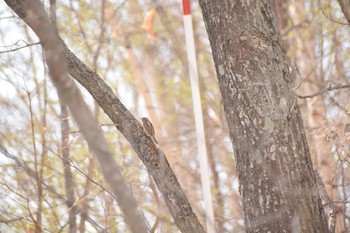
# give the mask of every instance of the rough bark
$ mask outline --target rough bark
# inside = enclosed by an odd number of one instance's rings
[[[164,153],[160,148],[156,147],[152,139],[147,136],[138,120],[132,115],[120,101],[118,97],[114,94],[110,87],[103,81],[99,75],[90,69],[66,47],[66,56],[69,61],[69,72],[81,85],[85,87],[116,126],[116,127],[124,136],[129,142],[132,147],[144,164],[156,183],[159,190],[162,194],[171,214],[172,214],[175,223],[182,232],[196,233],[205,232],[197,217],[193,211],[191,206],[176,177],[169,164]]]
[[[118,130],[123,134],[139,157],[145,165],[155,181],[174,219],[175,223],[182,232],[195,233],[205,232],[196,215],[195,215],[189,202],[169,164],[163,151],[154,145],[153,140],[144,132],[143,128],[139,122],[126,108],[108,85],[103,81],[99,75],[90,69],[69,50],[61,39],[61,43],[65,48],[65,54],[68,61],[68,68],[69,74],[79,82],[83,86],[87,89],[115,125]],[[26,14],[23,8],[24,0],[4,0],[22,19],[26,21]]]
[[[272,11],[270,1],[218,1],[201,0],[200,3],[209,37],[226,116],[237,162],[246,228],[247,232],[328,232],[327,223],[319,195],[300,114],[295,95],[291,89],[290,75],[278,29]]]

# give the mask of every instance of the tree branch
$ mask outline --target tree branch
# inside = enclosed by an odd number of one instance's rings
[[[24,163],[20,161],[17,157],[9,153],[5,146],[0,143],[0,152],[8,158],[15,162],[15,163],[18,168],[23,169],[28,176],[34,178],[35,176],[35,171],[30,168]],[[66,204],[68,203],[68,201],[65,197],[65,196],[57,192],[57,189],[56,189],[51,186],[46,182],[42,179],[42,185],[53,195],[58,198]],[[92,219],[93,218],[88,217],[87,221],[98,231],[102,231],[105,229]],[[83,211],[79,208],[80,207],[76,205],[76,214]]]
[[[3,51],[0,51],[0,54],[12,52],[17,51],[21,49],[26,48],[31,46],[40,44],[40,42],[36,42],[36,43],[29,44],[27,43],[26,45],[12,49]]]
[[[58,91],[59,97],[69,108],[72,115],[81,130],[90,150],[96,157],[99,162],[104,177],[109,186],[116,197],[119,204],[125,216],[125,220],[131,231],[137,233],[147,233],[147,227],[145,222],[139,211],[135,200],[130,189],[125,182],[120,168],[115,161],[102,132],[98,127],[97,121],[85,102],[77,86],[69,76],[67,72],[68,68],[68,62],[65,56],[65,48],[55,28],[51,23],[47,13],[44,8],[43,4],[38,0],[6,0],[4,1],[28,24],[39,38],[46,55],[46,62],[48,66],[50,75],[53,82]]]
[[[342,22],[335,20],[329,16],[327,15],[326,14],[323,9],[322,7],[321,10],[323,14],[326,18],[332,22],[342,25],[346,26],[350,26],[348,25],[350,24]]]
[[[68,70],[70,75],[85,87],[116,126],[117,129],[123,134],[139,157],[145,165],[155,181],[174,219],[175,223],[182,232],[197,233],[205,232],[197,217],[193,211],[191,206],[176,177],[169,164],[163,151],[156,147],[152,140],[144,131],[140,123],[127,109],[113,92],[111,88],[105,83],[99,75],[90,69],[78,58],[68,48],[62,40],[59,42],[64,46],[66,58],[68,59]],[[4,0],[23,20],[27,20],[23,7],[24,0]]]
[[[339,89],[341,89],[350,88],[350,84],[345,84],[347,85],[337,85],[335,86],[329,85],[326,89],[322,90],[310,95],[298,95],[298,98],[302,99],[311,98],[321,95],[327,92],[332,91]]]
[[[348,22],[349,23],[345,25],[350,25],[350,9],[349,5],[350,5],[348,1],[344,0],[338,0],[338,2],[345,17]]]

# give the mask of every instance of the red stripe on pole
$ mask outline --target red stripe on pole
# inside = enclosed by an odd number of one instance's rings
[[[185,15],[189,15],[191,14],[190,1],[191,0],[182,0],[183,6],[183,14]]]

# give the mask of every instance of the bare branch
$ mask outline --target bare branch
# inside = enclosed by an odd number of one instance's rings
[[[28,176],[33,177],[35,177],[35,172],[24,163],[20,161],[17,157],[13,155],[7,150],[5,146],[0,143],[0,152],[3,154],[8,158],[15,162],[16,166],[24,170]],[[52,194],[56,197],[63,201],[65,203],[67,203],[67,199],[62,194],[58,193],[56,189],[50,186],[49,184],[42,180],[42,185]],[[87,217],[87,221],[99,232],[103,230],[103,227],[99,225],[96,221],[89,217]],[[83,211],[78,207],[80,206],[76,206],[76,212],[78,213]]]
[[[332,22],[342,25],[349,26],[349,24],[347,23],[342,22],[332,19],[330,16],[326,15],[326,14],[323,9],[322,7],[321,10],[323,14],[326,18]]]
[[[20,221],[23,219],[26,219],[23,217],[16,217],[18,218],[10,219],[6,219],[0,218],[0,223],[2,223],[9,224],[13,222]]]
[[[0,18],[0,20],[4,20],[9,19],[18,18],[19,20],[19,17],[12,15],[14,16],[5,16]]]
[[[345,89],[350,88],[350,84],[345,84],[347,85],[338,85],[334,86],[330,85],[324,90],[322,90],[310,95],[298,95],[298,98],[302,99],[311,98],[321,95],[327,92],[332,91],[339,89]]]
[[[181,187],[163,151],[155,146],[151,138],[147,136],[140,123],[121,102],[118,97],[114,94],[112,90],[101,78],[97,73],[87,67],[75,54],[70,51],[63,41],[60,42],[65,48],[65,54],[68,60],[68,64],[69,74],[88,90],[116,126],[116,127],[125,137],[145,165],[155,181],[174,219],[175,223],[182,232],[189,232],[196,233],[205,232],[196,215],[193,210],[189,201]],[[23,0],[4,0],[22,19],[27,20],[22,6],[24,2]],[[68,95],[66,98],[70,98]]]
[[[344,15],[348,22],[349,23],[345,25],[349,25],[350,23],[350,7],[349,9],[350,5],[349,2],[345,0],[338,0],[338,2]]]
[[[12,52],[17,51],[21,49],[36,45],[39,45],[40,43],[41,42],[37,42],[35,43],[27,44],[23,46],[15,48],[15,49],[6,50],[4,51],[0,51],[0,54]]]
[[[97,126],[97,122],[84,100],[78,88],[71,78],[67,74],[68,63],[64,53],[64,46],[50,20],[46,12],[42,3],[38,0],[30,0],[26,1],[16,0],[6,0],[6,2],[33,30],[39,38],[46,55],[46,60],[51,78],[59,93],[59,97],[69,108],[73,117],[81,130],[90,150],[96,157],[100,164],[104,177],[115,195],[122,210],[125,215],[126,222],[132,232],[147,232],[147,226],[137,207],[136,201],[133,196],[130,189],[126,184],[122,175],[121,170],[114,159],[102,132]]]

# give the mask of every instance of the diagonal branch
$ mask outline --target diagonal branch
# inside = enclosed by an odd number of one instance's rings
[[[345,17],[348,23],[349,26],[350,23],[350,5],[349,1],[343,0],[338,0],[338,2]]]
[[[321,10],[324,16],[330,21],[341,25],[347,26],[350,24],[342,22],[334,19],[330,16],[328,16],[324,11],[322,7]]]
[[[99,75],[90,69],[78,58],[69,49],[65,44],[66,57],[68,58],[69,72],[81,85],[85,87],[123,135],[129,142],[132,147],[149,171],[156,183],[174,219],[175,223],[182,232],[187,232],[191,233],[204,232],[203,228],[199,222],[197,217],[193,211],[191,206],[175,175],[170,166],[163,151],[156,146],[151,138],[147,136],[138,120],[129,112],[112,90],[102,79]]]
[[[36,45],[40,44],[40,42],[36,42],[36,43],[27,44],[23,46],[22,46],[12,49],[1,51],[0,50],[0,54],[12,52],[25,48]]]
[[[64,46],[66,58],[68,59],[68,70],[70,75],[85,87],[116,126],[117,129],[123,134],[139,157],[145,165],[155,181],[174,219],[175,223],[182,232],[196,233],[205,232],[197,217],[193,211],[191,206],[167,160],[164,152],[155,146],[151,138],[147,136],[138,120],[132,115],[113,92],[111,88],[103,81],[99,75],[90,69],[78,58],[68,48],[61,39],[61,44]],[[23,9],[24,0],[4,0],[22,19],[26,21],[26,15]]]
[[[8,5],[29,25],[39,38],[46,55],[46,62],[48,66],[50,75],[53,82],[58,91],[59,97],[69,108],[72,115],[81,130],[90,150],[96,157],[99,162],[104,177],[109,186],[116,197],[121,209],[125,215],[126,222],[132,232],[139,233],[147,233],[147,227],[144,220],[139,211],[135,200],[130,189],[125,182],[121,172],[121,169],[115,161],[102,132],[98,126],[98,122],[89,109],[74,81],[69,77],[67,72],[68,68],[67,59],[64,52],[64,47],[55,28],[51,23],[47,13],[44,8],[43,4],[38,0],[14,1],[16,0],[5,0]]]
[[[313,94],[309,95],[298,95],[298,98],[302,99],[311,98],[321,95],[327,92],[339,89],[346,89],[350,88],[350,84],[345,84],[347,85],[338,85],[334,86],[330,85],[326,88],[327,89],[321,90]]]

